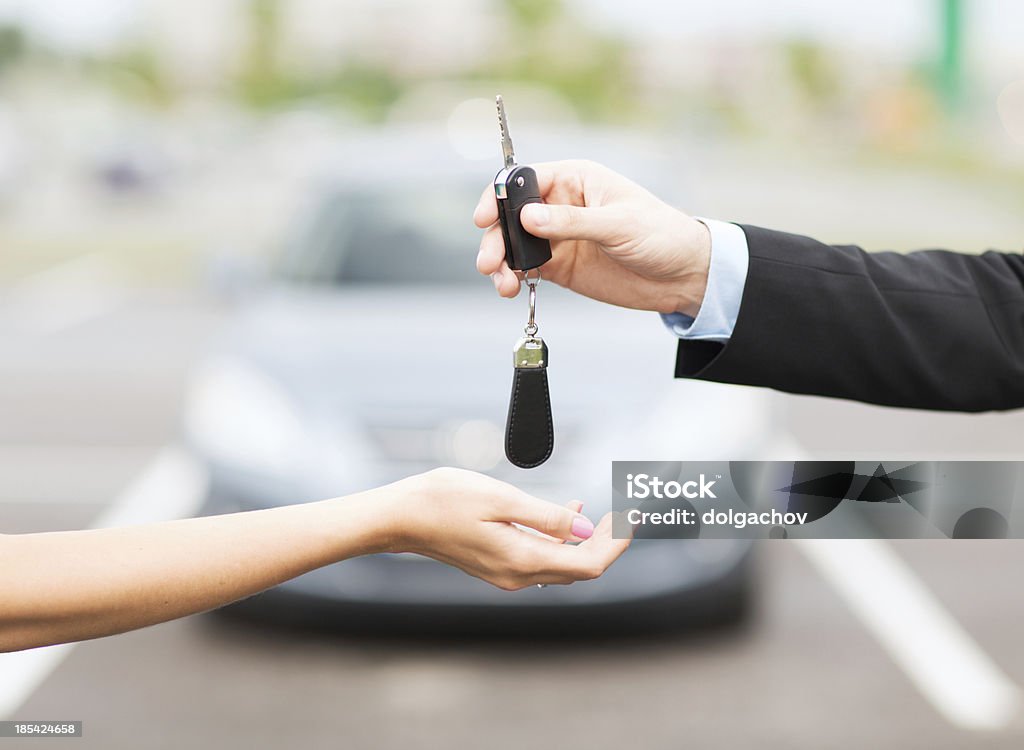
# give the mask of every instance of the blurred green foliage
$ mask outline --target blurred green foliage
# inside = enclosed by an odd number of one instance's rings
[[[511,20],[516,21],[528,28],[536,29],[545,26],[555,19],[565,15],[565,6],[561,0],[504,0],[505,9]]]
[[[970,129],[982,133],[989,112],[968,95],[963,0],[935,0],[935,43],[923,55],[892,68],[883,62],[858,59],[852,51],[809,36],[738,42],[730,37],[700,39],[700,74],[688,76],[670,68],[662,79],[658,65],[673,66],[671,50],[662,49],[647,57],[645,41],[590,21],[586,4],[567,0],[485,0],[500,33],[486,42],[493,51],[456,63],[387,58],[376,51],[374,34],[313,65],[289,45],[287,28],[296,9],[288,0],[244,0],[238,4],[242,45],[236,57],[221,61],[198,90],[254,112],[273,112],[310,100],[372,123],[384,121],[398,100],[426,84],[440,83],[479,89],[515,84],[548,90],[572,106],[583,121],[654,129],[688,127],[748,139],[765,137],[795,143],[829,133],[851,145],[906,159],[918,154],[923,160],[971,164],[975,142]],[[175,56],[154,43],[146,29],[101,55],[74,54],[27,36],[19,26],[0,26],[0,73],[13,73],[17,68],[84,71],[87,77],[136,102],[164,108],[192,95],[193,81],[173,68]],[[775,101],[787,108],[776,116],[765,116]],[[344,6],[347,13],[365,12],[356,3]],[[764,91],[768,74],[772,91]]]
[[[111,57],[101,59],[89,58],[81,62],[90,74],[103,81],[118,93],[126,98],[152,105],[163,106],[172,104],[175,98],[175,92],[159,61],[153,51],[145,46],[131,45]]]
[[[936,71],[937,86],[948,112],[955,113],[962,106],[963,82],[963,53],[964,9],[962,0],[940,0],[942,22],[941,27],[942,43]]]
[[[251,0],[248,4],[248,36],[237,84],[239,95],[243,101],[257,107],[270,105],[290,97],[292,88],[279,69],[276,60],[280,34],[280,6],[278,0]]]
[[[582,116],[616,120],[632,110],[628,106],[634,86],[628,64],[628,46],[621,40],[590,30],[558,0],[500,0],[498,10],[504,17],[501,55],[487,56],[449,77],[457,81],[474,82],[483,80],[534,84],[555,91],[575,106]],[[280,52],[282,15],[281,0],[252,0],[248,6],[248,39],[239,74],[231,86],[243,103],[258,109],[278,108],[307,98],[335,103],[370,122],[384,119],[391,105],[407,90],[424,82],[415,75],[402,75],[386,65],[342,55],[335,69],[326,73],[295,72],[282,62]]]
[[[470,80],[506,81],[536,85],[556,92],[573,105],[580,115],[605,121],[619,121],[636,116],[635,83],[629,60],[629,46],[623,39],[592,29],[560,2],[545,2],[541,0],[502,0],[502,11],[509,21],[502,31],[501,54],[481,59],[475,68],[466,72],[465,77]]]
[[[403,82],[387,67],[351,60],[342,60],[334,70],[319,74],[297,73],[281,62],[281,48],[282,0],[251,0],[248,6],[248,39],[239,74],[232,87],[242,103],[257,109],[279,108],[299,101],[313,99],[337,103],[370,121],[381,120],[404,89]]]
[[[27,50],[27,41],[23,30],[17,26],[3,23],[0,27],[0,71],[5,69],[20,61],[24,56]]]
[[[790,40],[783,47],[783,54],[789,73],[796,88],[803,96],[805,100],[815,106],[823,108],[834,103],[842,86],[842,81],[831,57],[823,46],[811,40],[806,39]]]

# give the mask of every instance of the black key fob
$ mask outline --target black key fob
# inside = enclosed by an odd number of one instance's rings
[[[516,166],[503,169],[495,176],[494,188],[497,201],[499,221],[503,236],[508,266],[514,270],[526,271],[541,266],[552,258],[552,254],[549,241],[535,236],[526,231],[521,224],[520,213],[523,207],[530,203],[540,203],[541,199],[536,173],[530,166]]]

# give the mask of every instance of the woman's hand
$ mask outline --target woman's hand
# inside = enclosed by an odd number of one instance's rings
[[[667,313],[679,311],[695,317],[703,299],[710,262],[710,236],[704,224],[668,205],[637,184],[602,165],[587,161],[564,161],[535,164],[543,204],[525,205],[520,216],[525,229],[536,236],[551,239],[552,259],[541,268],[544,278],[591,298],[621,306]],[[501,297],[515,297],[520,290],[520,280],[506,263],[493,186],[488,184],[475,211],[474,222],[486,230],[477,259],[477,268],[482,274],[491,276]]]
[[[416,552],[456,567],[501,588],[511,591],[535,584],[565,584],[600,576],[629,545],[629,540],[612,538],[612,514],[606,515],[597,526],[578,512],[582,504],[577,502],[564,507],[533,497],[510,485],[474,472],[443,467],[380,489],[391,494],[392,521],[388,547],[391,552]],[[562,541],[578,541],[577,545],[565,545]],[[513,523],[541,533],[519,529]]]
[[[579,511],[579,503],[568,509],[537,499],[503,483],[469,471],[440,469],[348,497],[260,510],[110,529],[0,536],[0,585],[4,606],[0,608],[0,652],[110,635],[221,606],[320,567],[352,557],[386,551],[411,551],[433,557],[508,590],[536,583],[565,583],[598,576],[627,548],[629,541],[612,539],[610,513],[596,529]],[[541,537],[514,527],[515,522],[549,535]],[[586,540],[578,545],[563,545],[561,540]]]

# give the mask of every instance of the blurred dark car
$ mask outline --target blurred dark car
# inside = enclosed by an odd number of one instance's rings
[[[471,211],[498,162],[471,162],[457,156],[448,144],[419,134],[395,133],[363,138],[326,169],[268,281],[247,296],[216,347],[193,375],[185,409],[187,442],[209,469],[210,489],[203,513],[214,514],[313,500],[368,488],[444,464],[482,471],[559,504],[578,497],[595,520],[611,507],[610,460],[619,459],[735,457],[754,453],[767,414],[759,393],[673,379],[674,340],[654,314],[611,308],[541,283],[537,319],[553,356],[549,376],[556,431],[554,456],[540,468],[525,471],[509,465],[503,454],[503,429],[511,378],[510,350],[526,322],[526,299],[502,300],[473,266],[481,233],[471,225]],[[440,630],[600,627],[674,627],[699,622],[735,622],[744,618],[751,598],[750,544],[739,540],[639,540],[600,580],[507,593],[432,560],[409,554],[379,554],[326,567],[233,606],[234,613],[345,628]],[[555,154],[593,154],[666,197],[676,188],[674,169],[663,157],[607,148],[610,141],[593,135],[548,145]]]

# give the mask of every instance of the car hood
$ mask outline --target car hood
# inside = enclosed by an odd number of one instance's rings
[[[654,313],[618,309],[580,297],[548,283],[538,289],[537,322],[550,350],[549,381],[556,436],[554,456],[543,467],[527,471],[512,468],[499,454],[512,377],[512,346],[522,334],[527,315],[525,295],[512,301],[498,298],[484,279],[478,287],[432,287],[272,288],[252,299],[229,324],[215,356],[236,358],[274,381],[296,405],[311,435],[345,432],[345,456],[345,478],[358,466],[360,483],[367,487],[446,463],[480,469],[538,494],[611,498],[607,485],[611,460],[729,458],[748,453],[751,436],[767,432],[757,414],[765,411],[762,400],[731,387],[672,378],[676,342]],[[479,439],[493,445],[492,463],[481,467],[462,460],[452,444],[465,424],[483,430]],[[303,477],[313,494],[338,487],[343,477],[325,470],[323,478]],[[475,440],[473,430],[462,437]]]
[[[301,403],[316,411],[377,417],[394,411],[409,418],[416,413],[504,416],[512,374],[512,346],[522,334],[527,315],[525,295],[513,300],[499,299],[483,280],[480,288],[357,287],[334,289],[271,289],[247,305],[222,338],[221,351],[241,357],[275,379]],[[670,383],[675,350],[672,339],[654,314],[613,308],[570,294],[554,285],[540,285],[537,319],[550,351],[549,381],[554,405],[569,412],[632,410],[655,399]]]

